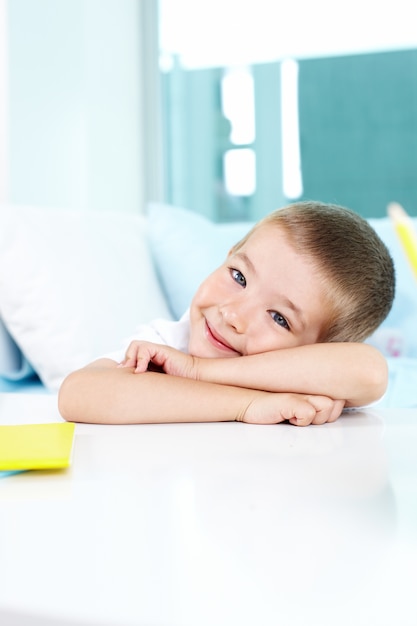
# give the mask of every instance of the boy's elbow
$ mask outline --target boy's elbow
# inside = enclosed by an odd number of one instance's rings
[[[66,377],[62,383],[58,392],[58,409],[61,416],[67,421],[78,421],[75,419],[74,402],[74,395],[73,384],[72,380],[73,374],[71,374]]]
[[[130,370],[119,370],[116,363],[108,359],[100,359],[84,367],[69,374],[62,383],[58,392],[58,409],[62,417],[68,422],[95,423],[112,422],[114,416],[112,412],[114,405],[113,399],[117,394],[113,393],[115,372],[117,381],[120,377],[126,375]]]
[[[377,399],[380,399],[386,392],[388,387],[389,379],[389,375],[388,364],[386,360],[381,356],[383,360],[381,370],[381,374],[379,378],[378,385],[379,385]]]
[[[387,390],[388,382],[388,365],[384,356],[376,349],[370,346],[366,346],[368,353],[367,363],[365,369],[365,374],[363,367],[361,370],[363,378],[362,384],[357,387],[362,388],[362,397],[357,399],[349,404],[359,406],[368,405],[381,399]]]
[[[86,406],[84,406],[85,395],[83,392],[83,381],[82,370],[71,373],[67,376],[62,383],[58,392],[58,409],[60,414],[66,421],[73,422],[84,422],[88,421],[86,413]]]

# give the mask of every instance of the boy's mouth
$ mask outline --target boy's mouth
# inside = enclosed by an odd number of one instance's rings
[[[241,353],[234,349],[231,345],[227,343],[223,337],[214,330],[206,320],[206,335],[208,340],[216,347],[226,352],[232,352],[237,355],[241,357]]]

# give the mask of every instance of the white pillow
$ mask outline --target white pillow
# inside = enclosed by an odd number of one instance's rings
[[[45,385],[51,389],[57,389],[65,376],[71,371],[86,364],[98,356],[120,347],[125,338],[133,333],[136,326],[158,317],[171,318],[153,266],[147,242],[146,218],[134,215],[105,212],[84,212],[32,207],[2,206],[0,210],[0,315],[10,333]]]

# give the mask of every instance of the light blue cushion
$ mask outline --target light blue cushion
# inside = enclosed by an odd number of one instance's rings
[[[409,262],[402,248],[397,235],[389,218],[369,219],[370,223],[387,246],[394,260],[396,271],[396,294],[391,312],[369,341],[381,350],[387,357],[417,357],[417,281],[414,275]],[[417,232],[417,218],[412,218],[415,227]]]
[[[9,392],[32,391],[39,389],[44,389],[32,366],[22,353],[20,349],[11,336],[0,318],[0,392]]]
[[[245,235],[253,224],[249,222],[218,224],[212,222],[200,214],[170,205],[153,203],[148,206],[148,234],[156,269],[173,316],[178,320],[189,306],[192,298],[200,283],[224,261],[231,247]]]
[[[45,392],[46,389],[39,379],[33,367],[22,353],[17,345],[9,334],[4,325],[0,323],[0,392]]]
[[[7,376],[11,373],[15,373],[20,367],[21,357],[21,353],[19,348],[8,331],[1,318],[0,319],[0,376],[4,374]]]
[[[41,394],[50,393],[48,389],[45,387],[36,374],[32,374],[29,378],[16,381],[11,381],[0,377],[0,392],[16,393],[20,393]]]
[[[417,359],[400,357],[396,358],[387,357],[389,373],[389,379],[387,391],[382,399],[375,406],[382,408],[413,408],[417,407]]]

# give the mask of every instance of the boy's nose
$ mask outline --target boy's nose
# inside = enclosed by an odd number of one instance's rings
[[[248,326],[249,318],[248,312],[243,309],[242,305],[238,305],[237,303],[228,303],[220,306],[220,311],[225,323],[234,328],[236,332],[241,334],[246,332]]]

